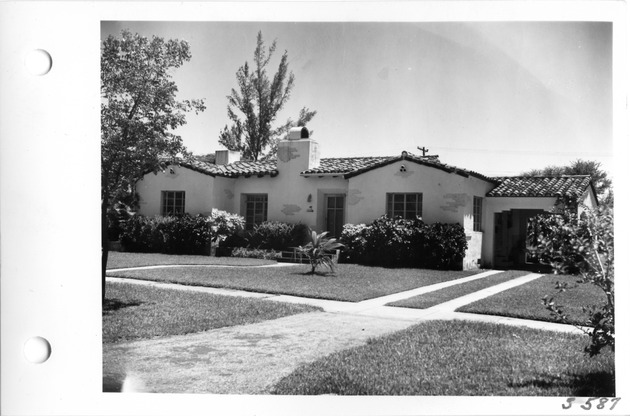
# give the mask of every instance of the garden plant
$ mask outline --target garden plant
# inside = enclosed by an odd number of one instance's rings
[[[529,231],[530,246],[534,255],[542,262],[550,264],[556,273],[571,273],[580,275],[575,284],[591,284],[604,291],[606,301],[602,304],[583,306],[584,310],[589,317],[588,323],[591,328],[584,331],[590,336],[590,345],[584,349],[592,356],[599,354],[602,349],[607,346],[614,350],[615,342],[614,317],[614,242],[613,209],[603,206],[592,210],[585,207],[579,216],[575,210],[566,209],[559,213],[550,215],[540,215],[534,218],[530,224]],[[556,303],[553,296],[546,296],[543,300],[544,305],[562,321],[568,322],[563,306]],[[556,287],[559,293],[575,287],[565,282],[557,282]]]
[[[311,274],[315,274],[316,268],[322,266],[328,267],[334,273],[334,265],[333,256],[335,251],[343,247],[343,244],[339,243],[335,238],[327,238],[328,232],[324,232],[318,235],[315,231],[311,231],[310,238],[311,240],[304,246],[299,246],[299,251],[308,258],[311,266]]]

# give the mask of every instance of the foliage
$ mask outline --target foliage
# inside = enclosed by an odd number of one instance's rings
[[[345,248],[342,253],[341,260],[345,262],[355,262],[360,264],[390,267],[409,267],[443,269],[460,269],[467,245],[465,233],[462,226],[458,224],[445,224],[441,223],[427,224],[418,218],[414,219],[390,218],[383,216],[368,225],[345,225],[340,240],[344,244]]]
[[[238,232],[244,225],[243,217],[218,210],[213,210],[210,216],[184,214],[177,216],[158,216],[150,218],[140,215],[135,215],[125,222],[121,236],[121,242],[125,250],[133,252],[146,252],[176,254],[209,254],[211,244],[217,244],[225,239],[229,234]]]
[[[585,349],[591,356],[596,355],[605,347],[609,346],[614,350],[615,339],[614,332],[614,237],[613,210],[608,207],[600,207],[594,210],[586,208],[580,217],[571,213],[558,214],[550,216],[539,216],[533,219],[529,237],[534,246],[533,251],[538,258],[551,264],[555,272],[564,273],[572,271],[581,275],[577,283],[588,283],[594,285],[603,291],[606,296],[606,302],[601,305],[590,305],[583,307],[589,316],[589,324],[593,329],[585,331],[591,336],[591,344]],[[567,318],[561,305],[556,304],[553,297],[545,297],[543,301],[546,307],[565,322]],[[572,288],[566,283],[557,283],[559,293]]]
[[[315,116],[316,111],[311,111],[305,107],[300,111],[300,116],[297,123],[290,119],[278,127],[272,126],[276,119],[278,112],[282,110],[289,98],[294,85],[294,74],[288,70],[288,53],[285,51],[281,58],[277,71],[271,81],[267,73],[267,68],[276,48],[275,39],[270,47],[266,50],[261,31],[257,36],[257,43],[254,53],[254,64],[251,70],[248,62],[239,68],[236,74],[238,89],[232,89],[228,99],[228,116],[232,124],[229,128],[226,124],[219,136],[219,143],[231,150],[236,150],[240,151],[244,159],[257,160],[274,156],[273,147],[279,137],[287,133],[290,128],[300,124],[304,125]],[[272,151],[265,153],[267,146],[272,146]]]
[[[274,250],[256,249],[240,247],[237,247],[232,250],[231,255],[232,257],[243,258],[250,258],[270,260],[277,260],[282,257],[282,253]]]
[[[572,162],[567,166],[548,166],[543,169],[535,169],[522,173],[521,176],[551,176],[574,175],[589,175],[593,184],[597,196],[601,204],[612,206],[613,202],[612,180],[608,177],[606,172],[602,170],[600,162],[579,159]]]
[[[208,218],[208,222],[210,226],[212,239],[213,244],[218,245],[232,235],[239,233],[245,226],[245,219],[239,215],[216,209],[212,209],[210,216]]]
[[[297,224],[286,223],[277,221],[266,221],[256,226],[247,236],[248,246],[252,248],[278,250],[287,250],[291,247],[296,247],[305,244],[310,238],[310,229],[304,224],[299,223]]]
[[[102,273],[103,297],[105,288],[105,271],[107,260],[107,212],[115,202],[127,199],[133,192],[135,183],[145,172],[161,170],[168,160],[187,153],[180,136],[174,134],[173,130],[186,123],[186,113],[193,111],[198,112],[206,110],[202,100],[175,100],[178,90],[170,72],[191,59],[190,47],[186,41],[168,40],[155,36],[150,39],[124,30],[119,37],[110,36],[102,42],[101,49],[101,183],[103,252]]]
[[[109,241],[118,241],[125,221],[129,219],[132,215],[129,211],[128,207],[124,205],[120,204],[116,204],[116,206],[111,208],[107,211],[107,219],[108,223],[107,236]]]
[[[299,251],[308,258],[311,266],[311,274],[314,274],[317,267],[324,266],[329,268],[334,273],[334,267],[333,254],[337,250],[344,246],[334,238],[327,238],[328,232],[324,232],[318,235],[315,231],[311,231],[310,240],[305,246],[300,246]]]

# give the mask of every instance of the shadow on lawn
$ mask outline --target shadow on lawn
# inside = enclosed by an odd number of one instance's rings
[[[130,301],[126,302],[118,299],[105,299],[103,306],[103,313],[107,313],[119,310],[123,308],[137,306],[141,305],[142,303],[138,301]]]
[[[534,387],[544,389],[570,388],[572,396],[581,397],[615,397],[615,384],[614,373],[604,372],[599,372],[573,375],[563,378],[552,376],[541,375],[539,378],[527,380],[520,383],[510,383],[510,387]]]

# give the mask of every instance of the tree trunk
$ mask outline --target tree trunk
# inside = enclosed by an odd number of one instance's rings
[[[109,246],[109,242],[107,230],[108,230],[108,218],[107,220],[108,196],[106,190],[103,196],[101,210],[101,231],[102,253],[102,297],[103,304],[105,300],[106,284],[106,271],[108,258]]]

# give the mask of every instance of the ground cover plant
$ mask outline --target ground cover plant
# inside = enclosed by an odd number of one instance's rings
[[[198,332],[229,326],[255,323],[300,313],[322,310],[308,305],[291,304],[248,298],[215,295],[211,294],[160,288],[128,283],[107,283],[106,297],[103,308],[103,342],[108,343]]]
[[[404,307],[420,309],[426,309],[437,305],[487,288],[528,274],[528,272],[520,271],[506,271],[473,281],[456,285],[432,292],[427,293],[388,304],[390,306]]]
[[[277,267],[228,268],[196,267],[132,270],[107,273],[107,275],[190,285],[237,289],[268,293],[283,294],[308,297],[356,302],[472,275],[476,271],[448,271],[405,269],[389,269],[348,264],[338,264],[335,274],[310,274],[310,266],[300,265]]]
[[[117,252],[110,252],[108,258],[107,269],[112,269],[136,267],[159,265],[218,265],[241,266],[256,266],[276,264],[276,261],[259,259],[243,258],[217,257],[198,255],[174,255],[155,253],[139,253]]]
[[[513,317],[554,322],[560,322],[555,314],[546,309],[542,299],[546,296],[554,294],[557,302],[563,305],[569,323],[579,325],[588,325],[589,315],[582,310],[583,306],[605,302],[605,295],[599,289],[592,285],[580,285],[571,290],[556,294],[557,283],[573,285],[579,277],[553,274],[543,276],[537,279],[462,307],[456,311]]]
[[[366,345],[339,352],[302,366],[278,382],[272,389],[272,394],[297,395],[335,394],[340,395],[433,395],[482,396],[489,395],[512,396],[585,396],[610,397],[615,395],[613,355],[609,350],[592,360],[578,349],[588,342],[588,338],[580,334],[569,334],[492,324],[452,321],[431,321],[382,337],[371,340]]]

